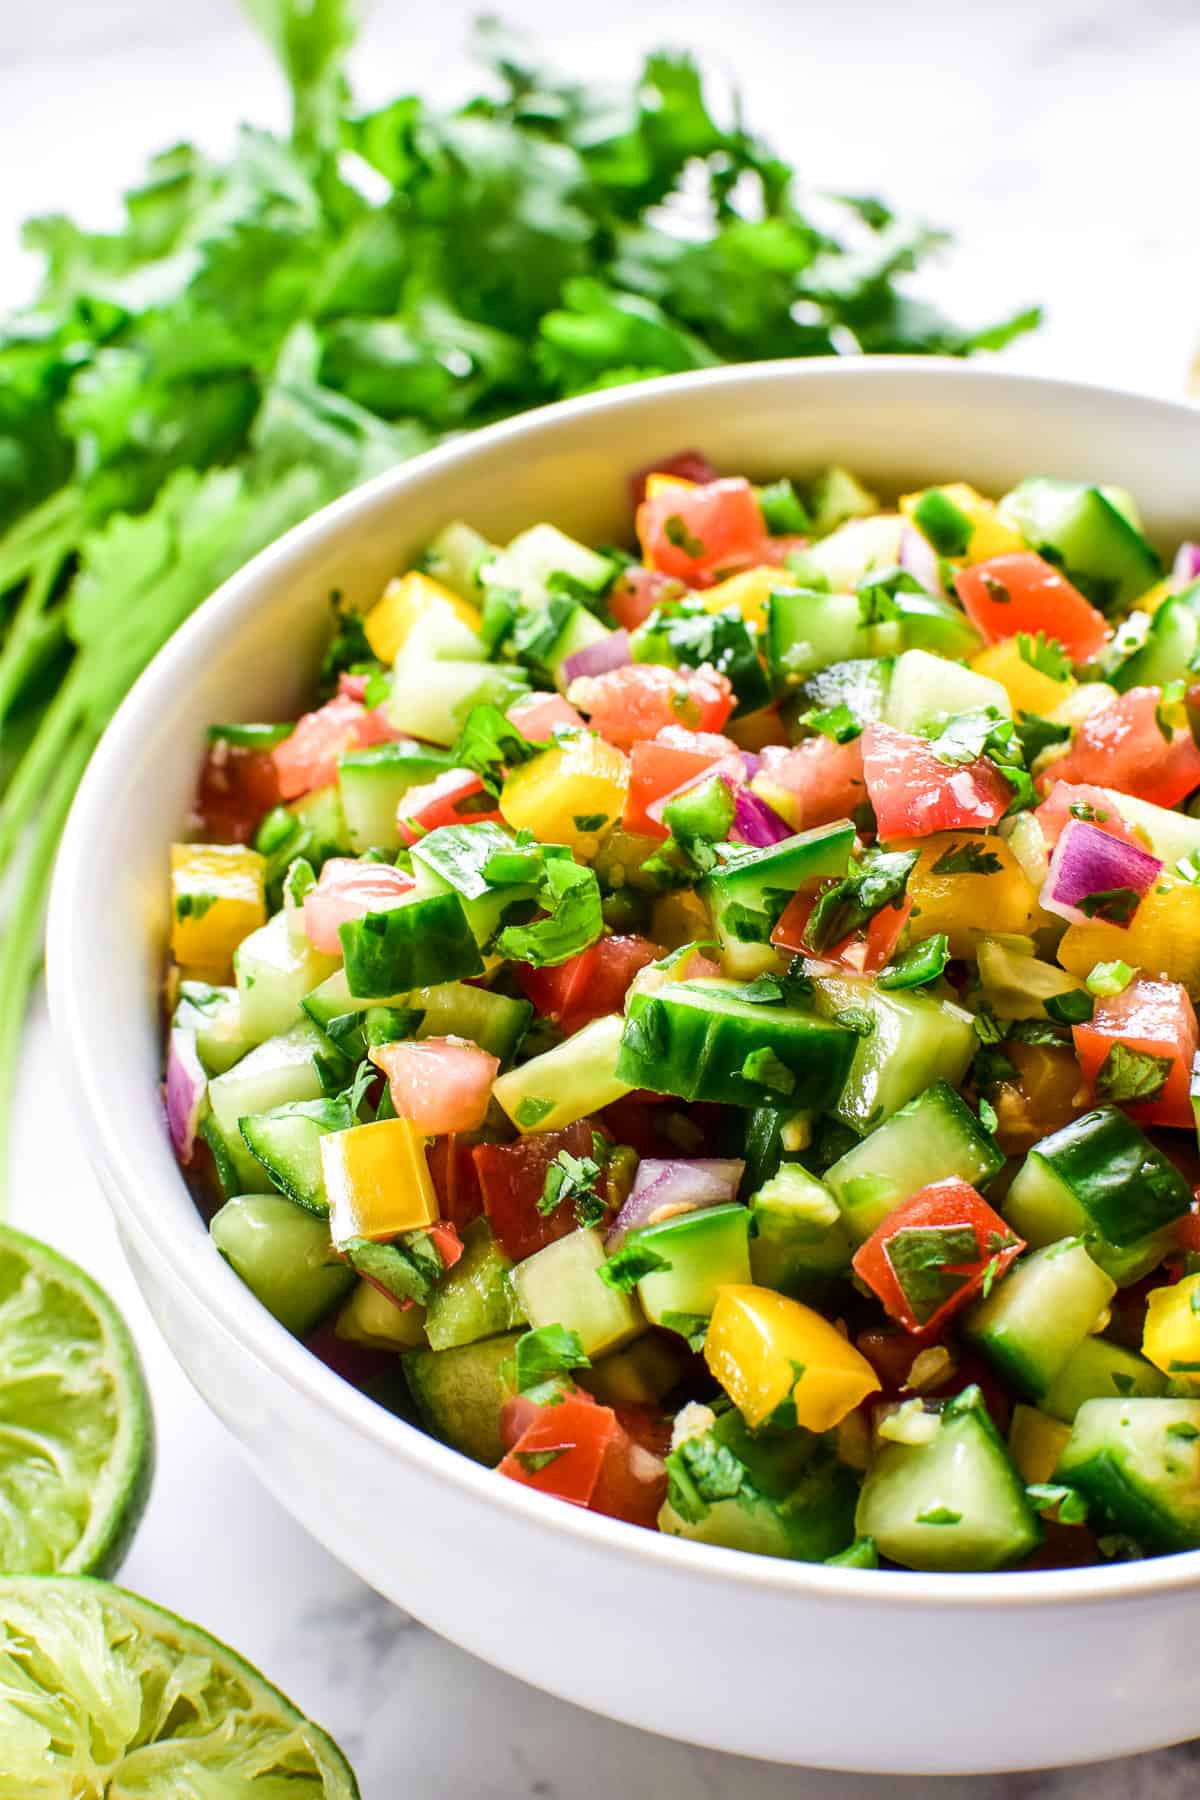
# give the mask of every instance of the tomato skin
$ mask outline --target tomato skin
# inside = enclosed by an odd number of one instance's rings
[[[596,1018],[620,1011],[629,986],[637,972],[661,956],[661,948],[646,938],[633,934],[606,936],[580,954],[554,967],[535,968],[525,963],[514,967],[523,992],[541,1015],[553,1018],[568,1037]]]
[[[338,757],[349,751],[396,738],[397,734],[378,710],[369,712],[362,703],[340,693],[320,708],[301,717],[291,735],[273,748],[272,754],[281,798],[288,801],[336,780]]]
[[[1072,807],[1091,809],[1081,816],[1109,834],[1144,848],[1144,843],[1136,831],[1120,814],[1110,794],[1100,787],[1057,780],[1050,789],[1046,798],[1034,813],[1048,848],[1052,849],[1071,818],[1081,814],[1071,812]]]
[[[598,1485],[607,1450],[620,1429],[614,1412],[577,1392],[566,1394],[553,1407],[542,1407],[498,1465],[498,1473],[540,1492],[587,1508]],[[551,1451],[559,1452],[542,1468],[530,1468],[520,1459]]]
[[[995,1274],[999,1278],[1026,1245],[1011,1233],[1004,1219],[990,1207],[970,1184],[955,1177],[929,1185],[894,1210],[876,1229],[856,1253],[851,1264],[855,1272],[876,1294],[887,1313],[908,1333],[928,1339],[936,1335],[950,1317],[979,1292],[986,1270],[995,1255]],[[899,1231],[917,1228],[935,1228],[967,1225],[975,1231],[976,1257],[947,1267],[949,1271],[968,1277],[927,1319],[918,1318],[890,1260],[889,1246]],[[993,1250],[995,1242],[1005,1243],[1005,1249]]]
[[[429,1227],[428,1234],[442,1258],[447,1270],[453,1267],[463,1255],[464,1247],[455,1224],[447,1221],[438,1221]]]
[[[1033,552],[1015,552],[994,557],[957,571],[954,584],[968,616],[990,643],[1039,630],[1060,643],[1073,662],[1079,665],[1093,660],[1107,641],[1109,630],[1105,617],[1049,563]],[[1000,589],[1008,598],[1000,598]]]
[[[501,815],[492,802],[479,775],[469,769],[449,769],[430,782],[411,788],[401,799],[398,809],[398,827],[405,844],[410,846],[429,833],[443,826],[462,823],[501,822]]]
[[[698,587],[712,585],[718,574],[753,564],[767,536],[759,505],[749,482],[741,477],[717,480],[691,489],[670,487],[642,501],[637,510],[637,533],[648,566]]]
[[[451,1133],[436,1138],[426,1146],[426,1158],[438,1198],[439,1210],[442,1219],[456,1228],[459,1233],[483,1213],[483,1201],[471,1144],[460,1134]]]
[[[337,957],[343,952],[338,928],[344,923],[376,911],[385,911],[399,904],[415,885],[413,878],[404,871],[385,863],[361,862],[353,858],[335,857],[324,863],[317,884],[305,896],[303,904],[305,934],[315,950]]]
[[[939,831],[987,827],[996,824],[1006,811],[1012,797],[1007,781],[985,757],[960,767],[941,762],[929,743],[883,724],[873,722],[862,735],[864,777],[882,840],[926,836]]]
[[[551,740],[556,726],[577,729],[583,728],[584,722],[580,714],[560,694],[532,693],[528,697],[514,702],[508,709],[507,718],[530,742],[547,742]]]
[[[719,479],[719,473],[704,453],[694,449],[685,449],[647,465],[630,478],[631,501],[635,509],[645,501],[648,478],[653,475],[671,476],[680,481],[706,487]]]
[[[480,1185],[484,1210],[500,1248],[514,1261],[520,1261],[577,1228],[572,1206],[564,1201],[548,1215],[539,1214],[536,1206],[543,1193],[547,1169],[562,1149],[577,1157],[591,1156],[593,1145],[593,1123],[585,1118],[557,1132],[531,1133],[509,1145],[481,1144],[472,1153]]]
[[[1120,1042],[1136,1052],[1173,1059],[1164,1086],[1152,1100],[1122,1103],[1122,1110],[1140,1124],[1194,1129],[1190,1091],[1191,1071],[1199,1040],[1195,1010],[1185,988],[1177,983],[1138,977],[1119,994],[1098,1000],[1092,1020],[1072,1027],[1076,1054],[1095,1103],[1096,1074],[1115,1043]]]
[[[431,1136],[478,1130],[486,1117],[492,1085],[500,1066],[500,1060],[464,1038],[430,1038],[385,1043],[370,1050],[370,1060],[387,1075],[393,1105],[399,1117],[410,1119],[419,1131]]]
[[[618,625],[631,632],[645,621],[657,606],[682,599],[687,591],[686,585],[676,578],[636,563],[625,569],[614,585],[608,597],[609,609]]]
[[[701,732],[719,732],[733,710],[734,698],[729,678],[706,665],[696,669],[670,669],[658,664],[631,664],[594,677],[583,677],[572,683],[567,697],[588,715],[591,727],[617,748],[628,749],[642,739],[653,738],[664,727],[679,723]]]
[[[857,738],[842,746],[824,735],[815,736],[790,749],[769,745],[762,751],[762,780],[793,795],[797,812],[786,815],[797,830],[818,826],[851,815],[866,798],[862,738]]]
[[[197,830],[218,843],[249,843],[261,818],[282,800],[276,763],[272,751],[256,751],[220,740],[209,747],[200,776],[194,810]]]
[[[1155,713],[1162,701],[1162,690],[1156,687],[1132,688],[1088,715],[1076,729],[1074,739],[1066,755],[1054,762],[1037,781],[1043,793],[1059,781],[1105,786],[1167,808],[1177,805],[1200,784],[1200,752],[1188,730],[1175,729],[1167,740],[1159,728]]]

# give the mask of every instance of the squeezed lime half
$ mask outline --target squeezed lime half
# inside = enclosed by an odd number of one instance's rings
[[[242,1658],[199,1628],[109,1583],[86,1577],[0,1577],[0,1800],[358,1800],[356,1778],[334,1743]]]
[[[8,1227],[0,1226],[0,1573],[15,1574],[70,1572],[109,1574],[116,1570],[145,1508],[153,1466],[153,1425],[146,1384],[130,1333],[110,1298],[79,1268],[44,1245]]]

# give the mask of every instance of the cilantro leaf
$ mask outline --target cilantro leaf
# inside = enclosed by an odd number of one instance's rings
[[[502,957],[540,967],[557,965],[582,952],[603,935],[604,923],[599,885],[594,871],[565,856],[545,856],[536,899],[547,915],[526,924],[504,925],[498,933],[492,948]]]
[[[590,1359],[584,1352],[579,1334],[556,1323],[524,1332],[517,1340],[512,1355],[502,1366],[502,1377],[515,1393],[525,1393],[544,1381],[569,1374],[574,1369],[591,1367]]]
[[[885,1239],[884,1250],[915,1320],[923,1325],[966,1283],[968,1276],[961,1268],[973,1268],[979,1261],[977,1238],[974,1226],[902,1227]]]
[[[555,1212],[561,1204],[571,1203],[577,1226],[584,1228],[597,1225],[605,1218],[607,1211],[606,1199],[597,1191],[603,1172],[601,1165],[594,1157],[577,1157],[565,1150],[560,1150],[546,1172],[543,1192],[537,1202],[537,1212],[545,1217]]]
[[[816,956],[868,923],[872,916],[886,906],[898,906],[903,899],[909,878],[918,860],[918,851],[890,852],[869,850],[852,866],[848,875],[834,883],[819,895],[805,926],[803,943]]]
[[[940,854],[931,867],[931,873],[940,875],[955,874],[978,874],[987,875],[999,873],[1003,867],[999,855],[973,840],[953,844]]]
[[[621,1292],[630,1293],[645,1276],[652,1273],[669,1271],[672,1266],[669,1260],[647,1245],[631,1242],[622,1246],[597,1271],[600,1279],[607,1285]]]
[[[1018,631],[1016,638],[1019,653],[1022,660],[1035,670],[1058,682],[1067,682],[1073,671],[1073,664],[1058,641],[1040,630],[1034,635]]]
[[[1119,1041],[1113,1043],[1100,1066],[1095,1077],[1096,1099],[1117,1104],[1154,1099],[1162,1090],[1174,1065],[1174,1059],[1137,1050]]]
[[[518,766],[542,753],[548,746],[527,740],[495,705],[483,704],[472,708],[459,739],[452,752],[452,766],[469,769],[479,775],[489,793],[498,796],[506,768]]]
[[[950,959],[948,940],[946,933],[938,933],[912,946],[881,971],[877,978],[877,985],[883,990],[901,990],[920,986],[937,979],[942,975]]]
[[[1126,886],[1112,889],[1098,890],[1081,897],[1078,903],[1079,909],[1087,917],[1121,925],[1128,925],[1143,896],[1133,889]]]

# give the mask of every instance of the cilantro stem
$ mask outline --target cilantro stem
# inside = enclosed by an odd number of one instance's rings
[[[72,738],[81,724],[85,709],[85,689],[80,679],[84,665],[77,660],[55,698],[47,709],[11,780],[0,807],[0,873],[9,864],[26,823],[46,806],[47,791],[53,792],[54,773],[73,750]]]

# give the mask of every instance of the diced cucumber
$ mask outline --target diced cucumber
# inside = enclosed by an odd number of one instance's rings
[[[1028,477],[999,502],[998,515],[1048,560],[1052,561],[1102,612],[1111,613],[1125,609],[1148,591],[1162,575],[1162,564],[1156,552],[1109,493],[1100,488],[1070,481]]]
[[[765,850],[736,850],[699,885],[699,895],[708,907],[722,952],[742,944],[769,945],[770,935],[789,901],[803,884],[827,876],[845,875],[855,837],[854,826],[848,821],[839,821],[794,835]]]
[[[669,983],[654,993],[633,994],[616,1070],[629,1086],[676,1094],[687,1100],[707,1100],[745,1106],[786,1103],[822,1111],[840,1095],[859,1040],[844,1027],[799,1007],[751,1002],[740,998],[737,984],[719,979]]]
[[[1200,818],[1159,806],[1135,797],[1111,790],[1102,790],[1110,797],[1114,810],[1129,823],[1144,833],[1152,852],[1166,863],[1170,872],[1182,857],[1200,858]]]
[[[1200,637],[1200,584],[1194,584],[1186,592],[1167,598],[1152,616],[1147,636],[1141,647],[1107,675],[1108,682],[1120,692],[1143,686],[1163,686],[1186,675],[1192,664]]]
[[[669,1493],[659,1515],[659,1529],[672,1535],[753,1553],[806,1561],[821,1561],[851,1544],[857,1481],[852,1471],[837,1460],[827,1439],[798,1429],[775,1436],[754,1436],[734,1408],[714,1419],[704,1431],[684,1438],[668,1459]]]
[[[525,603],[545,603],[553,589],[553,577],[560,576],[596,595],[602,594],[611,583],[615,571],[613,560],[579,542],[548,523],[541,523],[521,532],[487,564],[483,572],[486,586],[516,589]]]
[[[912,1444],[889,1442],[882,1447],[862,1487],[855,1518],[857,1534],[873,1538],[882,1554],[905,1567],[931,1571],[992,1570],[1011,1566],[1030,1554],[1041,1541],[1041,1526],[1026,1497],[1024,1486],[975,1386],[949,1400],[940,1416],[937,1430],[927,1442]]]
[[[842,704],[863,724],[883,720],[889,690],[893,663],[890,658],[858,658],[831,664],[811,674],[802,684],[797,697],[804,709],[820,712],[833,709]]]
[[[396,729],[436,745],[451,747],[457,740],[470,712],[475,705],[494,704],[503,712],[530,689],[523,671],[478,660],[446,660],[420,655],[406,643],[397,660],[390,695],[386,704],[389,720]]]
[[[301,830],[295,843],[288,846],[287,857],[305,856],[318,870],[324,862],[334,855],[347,854],[352,847],[337,785],[332,784],[315,790],[288,804],[286,810],[292,814]]]
[[[347,980],[351,993],[376,1002],[402,991],[483,973],[482,959],[459,898],[450,891],[348,921],[340,927]]]
[[[637,1284],[638,1297],[648,1320],[671,1329],[670,1314],[710,1317],[721,1284],[751,1282],[749,1246],[750,1214],[746,1206],[735,1203],[715,1206],[675,1216],[630,1232],[625,1243],[659,1256],[665,1265],[644,1276]]]
[[[1070,1426],[1031,1405],[1019,1402],[1014,1406],[1008,1437],[1009,1453],[1022,1480],[1028,1485],[1047,1483],[1051,1481],[1070,1435]]]
[[[824,1184],[834,1197],[853,1241],[862,1243],[891,1212],[929,1184],[956,1176],[981,1190],[1003,1165],[1004,1155],[957,1093],[942,1080],[917,1096],[825,1170]]]
[[[871,979],[851,976],[821,975],[814,980],[814,1007],[823,1018],[835,1020],[842,1011],[867,1012],[875,1022],[869,1034],[858,1038],[853,1060],[835,1110],[838,1117],[859,1133],[868,1133],[930,1085],[942,1081],[956,1088],[963,1081],[978,1044],[971,1015],[955,1004],[914,990],[881,991]]]
[[[243,1027],[237,991],[235,987],[215,987],[203,982],[186,980],[181,983],[173,1025],[194,1032],[197,1053],[207,1074],[215,1076],[230,1068],[253,1046]]]
[[[357,854],[372,848],[399,849],[403,840],[397,824],[397,811],[402,797],[413,787],[431,782],[454,765],[449,753],[402,741],[381,743],[340,757],[338,765],[338,782],[349,841]]]
[[[345,1101],[324,1098],[310,1101],[291,1102],[270,1112],[247,1115],[238,1120],[241,1136],[249,1151],[262,1163],[277,1188],[295,1202],[324,1216],[328,1211],[320,1154],[320,1138],[332,1131],[347,1129],[355,1122]]]
[[[452,521],[437,534],[427,548],[420,563],[424,571],[464,599],[478,604],[480,597],[479,572],[482,564],[496,554],[495,548],[474,528],[462,521]]]
[[[892,597],[901,649],[929,651],[942,657],[958,660],[968,658],[984,647],[984,639],[960,607],[950,601],[934,595],[900,590]]]
[[[625,1096],[636,1084],[616,1074],[625,1020],[617,1013],[593,1021],[566,1041],[499,1076],[493,1086],[493,1096],[522,1132],[557,1130]]]
[[[648,1334],[596,1361],[591,1367],[577,1372],[577,1381],[602,1404],[615,1406],[656,1405],[679,1383],[689,1360],[685,1346],[669,1341],[664,1334]]]
[[[962,665],[919,649],[908,649],[896,658],[884,718],[886,723],[909,734],[919,735],[928,727],[957,714],[993,709],[1001,716],[1010,719],[1012,710],[1009,696],[1001,684]]]
[[[269,1112],[291,1102],[317,1100],[323,1090],[315,1058],[330,1053],[330,1042],[312,1021],[303,1020],[286,1033],[257,1046],[228,1071],[209,1082],[209,1098],[212,1111],[231,1159],[247,1181],[247,1191],[269,1190],[271,1183],[262,1164],[249,1152],[240,1135],[239,1121],[242,1117]]]
[[[646,1329],[646,1322],[633,1299],[600,1280],[599,1271],[606,1261],[602,1233],[592,1228],[575,1231],[541,1249],[515,1266],[512,1278],[522,1310],[534,1329],[557,1323],[577,1333],[588,1358],[600,1357],[626,1344]]]
[[[827,1187],[796,1162],[782,1162],[772,1176],[754,1193],[749,1203],[755,1230],[749,1247],[753,1282],[801,1298],[812,1295],[849,1270],[852,1247],[837,1204]]]
[[[554,631],[555,613],[548,610],[542,615],[546,628],[528,641],[536,644],[536,648],[523,655],[518,651],[519,659],[532,669],[537,677],[551,683],[564,693],[571,683],[563,667],[569,658],[613,634],[581,602],[562,609],[562,622]],[[520,621],[513,641],[520,645]]]
[[[1095,1326],[1115,1291],[1115,1284],[1092,1260],[1081,1242],[1068,1239],[1020,1257],[985,1299],[973,1306],[966,1315],[964,1333],[1022,1394],[1039,1401]]]
[[[495,1242],[486,1220],[477,1218],[463,1231],[464,1252],[435,1289],[426,1309],[426,1331],[431,1348],[437,1352],[509,1331],[525,1321],[511,1281],[512,1263]]]
[[[412,1398],[423,1423],[434,1436],[478,1462],[494,1467],[505,1453],[500,1434],[500,1414],[509,1392],[502,1377],[503,1364],[511,1358],[519,1334],[515,1332],[442,1351],[418,1350],[404,1356],[403,1366]]]
[[[413,847],[413,866],[420,897],[456,893],[477,944],[482,948],[489,946],[511,906],[532,901],[537,893],[536,882],[496,885],[483,874],[490,857],[512,852],[514,840],[509,832],[492,822],[443,826],[429,833]]]
[[[424,1309],[418,1305],[403,1308],[368,1281],[359,1279],[340,1309],[334,1327],[339,1338],[371,1348],[392,1350],[399,1353],[425,1347]]]
[[[1145,1358],[1128,1349],[1095,1336],[1087,1336],[1073,1353],[1041,1397],[1040,1408],[1054,1419],[1071,1423],[1083,1402],[1096,1398],[1125,1398],[1135,1396],[1160,1396],[1166,1389],[1166,1377]]]
[[[764,650],[774,690],[781,693],[800,685],[812,672],[846,660],[892,655],[900,648],[900,627],[892,622],[864,625],[858,596],[844,592],[821,592],[814,589],[780,587],[767,599]]]
[[[1176,1551],[1200,1547],[1200,1399],[1166,1398],[1090,1399],[1081,1406],[1057,1471],[1057,1478],[1084,1493],[1096,1515],[1149,1550]]]
[[[977,957],[981,985],[989,1008],[996,1017],[1004,1019],[1046,1019],[1045,1002],[1068,993],[1084,993],[1084,984],[1057,965],[1039,960],[1034,955],[1016,949],[1000,938],[983,937],[978,940]]]
[[[468,1039],[504,1063],[510,1060],[524,1036],[533,1012],[530,1002],[487,989],[460,982],[451,982],[436,986],[416,989],[408,996],[407,1005],[420,1010],[423,1016],[416,1032],[418,1038],[456,1036]]]
[[[875,495],[865,488],[851,472],[839,466],[831,466],[819,474],[805,490],[804,499],[815,538],[825,538],[848,520],[865,518],[878,512],[878,501]]]
[[[345,1295],[355,1278],[353,1271],[333,1254],[327,1222],[277,1193],[242,1195],[227,1202],[210,1222],[212,1241],[250,1290],[285,1328],[300,1337],[313,1328]]]
[[[289,933],[287,914],[281,910],[240,943],[233,957],[242,1031],[247,1040],[256,1044],[287,1031],[300,1020],[300,1001],[337,968],[337,959],[314,950],[307,940],[297,940]]]
[[[904,520],[896,513],[878,513],[872,508],[873,516],[845,521],[805,550],[806,559],[821,572],[834,592],[850,593],[868,573],[893,569],[898,562]]]
[[[217,1189],[222,1199],[227,1200],[247,1192],[274,1192],[268,1173],[247,1150],[239,1137],[235,1146],[227,1140],[212,1112],[207,1110],[199,1121],[199,1133],[212,1155]]]

